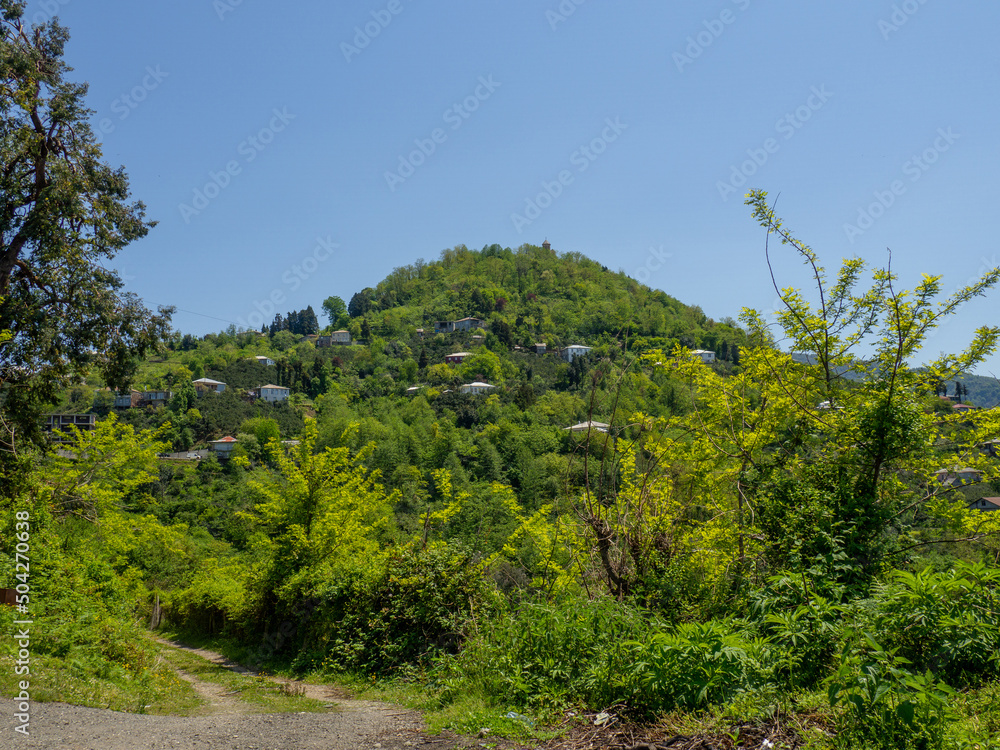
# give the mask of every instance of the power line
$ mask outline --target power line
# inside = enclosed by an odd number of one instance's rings
[[[244,327],[233,321],[216,317],[214,316],[204,314],[175,307],[176,311],[195,315],[215,320],[222,322],[225,322],[238,327],[239,328]]]

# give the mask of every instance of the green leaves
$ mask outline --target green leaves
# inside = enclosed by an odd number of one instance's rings
[[[120,509],[128,502],[137,507],[142,507],[147,503],[142,497],[144,487],[157,477],[156,453],[165,448],[165,444],[157,441],[154,433],[146,431],[137,434],[131,426],[120,424],[113,414],[97,423],[94,431],[82,431],[72,428],[73,439],[69,454],[49,456],[41,470],[42,489],[55,515],[60,517],[72,515],[97,523],[110,513]]]
[[[288,452],[275,438],[267,446],[276,471],[264,471],[249,484],[264,500],[255,507],[258,522],[282,559],[296,569],[326,556],[336,556],[351,560],[373,560],[384,554],[381,543],[390,532],[391,507],[397,496],[385,494],[378,482],[378,474],[365,470],[364,463],[371,451],[366,449],[353,458],[347,448],[329,448],[315,453],[317,430],[315,420],[307,420],[300,444]]]
[[[5,367],[0,372],[5,414],[27,437],[38,437],[35,424],[39,403],[51,400],[60,387],[96,368],[114,388],[127,385],[139,358],[156,347],[167,331],[171,309],[161,308],[159,316],[146,309],[134,295],[122,291],[123,281],[105,266],[126,244],[145,235],[154,223],[146,220],[142,202],[131,202],[127,175],[103,163],[99,144],[89,125],[90,112],[84,103],[87,86],[63,80],[67,68],[61,57],[69,33],[54,20],[28,30],[19,16],[24,4],[5,2],[0,34],[0,296],[0,330],[10,329],[14,335],[4,348]]]
[[[626,642],[633,656],[633,666],[628,670],[633,681],[636,707],[655,711],[670,710],[674,708],[696,709],[730,699],[738,692],[752,689],[763,683],[766,671],[763,667],[765,652],[762,643],[749,640],[731,629],[725,621],[711,621],[706,623],[688,623],[680,625],[674,633],[657,632],[644,642]]]
[[[841,663],[828,684],[828,697],[831,706],[843,705],[845,710],[838,718],[837,748],[864,747],[879,750],[944,748],[946,727],[957,718],[949,704],[956,692],[929,672],[922,674],[908,670],[909,661],[885,649],[867,632],[862,632],[860,636],[848,641],[841,658]]]

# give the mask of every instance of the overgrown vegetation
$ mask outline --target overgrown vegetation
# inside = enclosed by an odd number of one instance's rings
[[[113,408],[116,380],[75,368],[49,402],[53,410],[100,415],[93,432],[72,432],[58,450],[20,432],[7,434],[0,583],[17,585],[17,535],[31,537],[30,610],[39,634],[32,642],[35,696],[133,710],[185,704],[144,633],[162,624],[197,639],[220,639],[251,664],[301,674],[417,685],[442,722],[466,731],[482,723],[527,737],[563,711],[604,711],[644,722],[665,716],[718,729],[722,714],[762,724],[793,715],[813,748],[986,748],[998,729],[999,515],[969,507],[988,493],[1000,493],[1000,411],[958,409],[940,394],[996,349],[1000,329],[983,326],[965,351],[921,364],[920,351],[934,327],[1000,281],[1000,269],[940,300],[941,279],[927,275],[908,291],[889,267],[870,271],[851,258],[830,278],[814,252],[785,229],[760,191],[747,200],[756,220],[810,268],[812,291],[775,287],[785,306],[773,325],[751,310],[722,323],[585,258],[533,246],[446,250],[438,261],[397,269],[378,286],[322,304],[331,326],[349,330],[353,344],[321,347],[312,308],[277,319],[265,332],[231,330],[200,339],[173,333],[160,353],[127,364],[141,390],[171,392],[158,407]],[[231,459],[188,459],[186,453],[228,433],[238,439]],[[286,403],[262,404],[251,392],[267,382],[291,389]],[[473,316],[483,324],[464,332],[433,333],[436,322]],[[10,640],[0,643],[4,691],[14,691]],[[227,383],[226,392],[197,394],[191,381],[205,376]],[[573,342],[589,345],[591,353],[564,361],[556,351]],[[457,392],[472,379],[495,386],[488,395]],[[5,380],[0,409],[17,408]],[[14,610],[1,608],[0,625],[10,628]],[[692,353],[695,348],[715,352],[714,363]]]

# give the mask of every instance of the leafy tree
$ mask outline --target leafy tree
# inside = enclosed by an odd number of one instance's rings
[[[249,482],[262,501],[255,506],[255,519],[264,536],[258,537],[258,543],[272,561],[271,575],[280,579],[308,564],[315,564],[325,559],[339,558],[345,563],[372,560],[382,555],[382,544],[390,534],[391,507],[397,496],[385,494],[380,486],[378,473],[366,471],[363,463],[371,453],[371,446],[352,458],[348,448],[329,448],[316,452],[317,428],[314,420],[307,420],[300,444],[287,454],[274,438],[267,446],[277,469]]]
[[[350,317],[347,312],[347,306],[341,298],[337,296],[331,296],[324,301],[322,306],[324,311],[327,316],[331,326],[335,328],[340,328],[347,325]]]
[[[305,309],[296,313],[297,319],[297,324],[294,328],[290,325],[290,330],[299,335],[310,335],[318,333],[319,328],[318,319],[311,305]]]
[[[494,385],[502,385],[504,378],[504,369],[503,364],[497,354],[485,347],[480,347],[475,353],[465,359],[459,367],[458,371],[462,378],[470,380],[480,378]]]
[[[514,343],[513,333],[509,324],[505,320],[500,320],[493,323],[491,327],[492,331],[501,344],[508,350],[513,349]]]
[[[69,32],[53,20],[27,30],[23,17],[25,2],[0,0],[0,119],[0,297],[0,330],[11,330],[14,337],[4,345],[0,389],[5,420],[12,429],[37,438],[37,413],[65,384],[95,368],[112,388],[125,388],[137,367],[137,359],[156,347],[167,331],[171,307],[152,314],[134,294],[122,292],[123,283],[117,273],[107,269],[108,261],[132,241],[146,235],[150,227],[142,202],[131,202],[126,172],[103,164],[101,148],[88,122],[90,112],[83,103],[88,86],[67,81],[63,55]]]
[[[240,428],[240,432],[252,435],[256,438],[260,446],[264,447],[274,440],[280,441],[280,429],[276,420],[264,417],[256,417],[244,421]]]
[[[1000,428],[1000,416],[989,413],[976,414],[970,428],[957,433],[954,417],[938,418],[922,409],[922,396],[937,384],[973,367],[997,348],[1000,327],[982,326],[965,352],[940,356],[923,368],[913,369],[911,361],[936,326],[970,299],[984,294],[1000,281],[999,268],[939,301],[941,277],[924,275],[914,290],[902,290],[891,267],[872,270],[870,288],[858,290],[865,264],[857,258],[844,261],[835,281],[830,282],[815,252],[787,231],[766,202],[766,192],[752,191],[747,202],[770,238],[773,234],[792,247],[811,269],[817,302],[809,302],[798,289],[775,287],[784,306],[777,320],[793,352],[806,355],[807,365],[773,349],[767,324],[757,311],[744,310],[742,318],[757,346],[742,352],[740,375],[723,380],[679,348],[670,365],[696,392],[693,414],[675,422],[699,437],[693,441],[668,439],[674,458],[686,457],[692,477],[711,477],[711,485],[701,478],[693,486],[711,489],[714,509],[733,514],[739,529],[739,555],[747,554],[749,518],[754,517],[770,563],[776,567],[814,569],[817,560],[843,561],[840,570],[824,570],[823,577],[866,586],[890,558],[933,540],[921,539],[913,526],[918,517],[934,516],[945,529],[964,532],[981,528],[981,522],[966,511],[963,497],[956,502],[934,476],[946,460],[981,469],[986,480],[997,475],[997,466],[986,458],[978,447]],[[951,454],[940,453],[941,444],[948,444]]]
[[[351,299],[348,306],[348,312],[351,318],[355,318],[363,316],[374,307],[373,302],[373,298],[375,294],[375,290],[369,287],[364,289],[360,292],[354,294]]]
[[[287,330],[288,326],[284,318],[280,313],[276,313],[275,317],[269,327],[269,333],[272,338],[278,332]]]
[[[58,455],[48,458],[42,474],[43,492],[55,516],[75,516],[96,523],[128,502],[142,506],[142,491],[157,475],[156,453],[166,448],[151,431],[137,432],[130,426],[119,423],[113,414],[98,422],[94,431],[80,431],[73,427],[70,433],[74,444],[72,457]]]

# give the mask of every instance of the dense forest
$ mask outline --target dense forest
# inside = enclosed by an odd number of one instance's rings
[[[126,175],[107,167],[80,110],[85,89],[62,80],[64,31],[53,23],[31,38],[17,23],[22,4],[0,0],[16,98],[5,93],[0,254],[0,582],[15,598],[0,607],[0,632],[11,634],[30,616],[30,651],[11,636],[0,639],[0,691],[13,698],[30,676],[31,698],[142,712],[161,705],[176,683],[149,631],[215,645],[249,666],[404,691],[451,729],[544,739],[582,714],[672,727],[720,747],[748,746],[752,736],[786,748],[997,748],[1000,680],[1000,414],[990,382],[967,375],[998,347],[1000,327],[982,326],[966,349],[922,363],[922,348],[937,325],[1000,282],[999,268],[945,297],[940,276],[924,275],[911,290],[891,271],[848,258],[834,273],[774,215],[764,192],[751,191],[745,202],[763,237],[812,271],[812,288],[783,290],[776,322],[746,308],[738,320],[719,320],[576,253],[535,246],[446,249],[435,262],[417,261],[345,300],[329,296],[318,309],[289,311],[259,331],[231,329],[199,338],[170,328],[170,308],[149,312],[102,263],[150,228],[141,203],[130,203]],[[52,414],[72,417],[73,427],[42,434]]]

